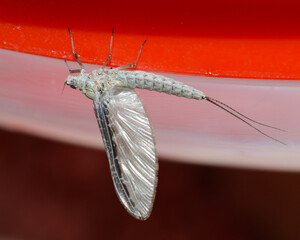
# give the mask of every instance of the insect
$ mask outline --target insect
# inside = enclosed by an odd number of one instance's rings
[[[135,67],[138,61],[145,43],[146,39],[142,44],[135,62],[127,65],[115,68],[105,68],[111,58],[114,29],[112,32],[110,43],[110,50],[109,55],[104,64],[101,68],[90,73],[86,73],[83,65],[75,51],[72,33],[68,27],[71,40],[73,55],[80,67],[80,69],[71,70],[67,62],[65,62],[70,73],[80,73],[77,76],[69,75],[65,81],[64,86],[67,85],[74,89],[78,89],[89,98],[93,100],[95,113],[102,136],[108,159],[115,189],[121,202],[129,213],[134,217],[141,220],[147,219],[150,215],[152,209],[156,191],[158,166],[155,150],[154,139],[150,123],[143,106],[139,98],[134,89],[137,88],[155,91],[196,100],[205,100],[217,106],[239,119],[265,136],[283,144],[284,143],[268,135],[252,125],[249,121],[268,127],[279,130],[281,129],[261,123],[247,117],[224,103],[209,97],[200,91],[184,84],[163,76],[147,72],[139,71],[130,71],[126,69]]]

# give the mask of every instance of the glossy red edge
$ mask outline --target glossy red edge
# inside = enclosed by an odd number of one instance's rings
[[[43,2],[34,0],[23,1],[19,0],[3,3],[0,12],[0,48],[21,52],[62,59],[73,60],[67,27],[72,28],[76,49],[82,61],[86,63],[103,64],[109,52],[109,42],[112,26],[116,29],[113,50],[113,56],[110,66],[120,66],[134,61],[143,40],[147,37],[148,41],[144,49],[137,68],[148,71],[220,77],[230,77],[239,78],[300,80],[300,16],[298,12],[300,2],[289,0],[284,3],[280,1],[263,0],[245,1],[232,0],[225,2],[219,0],[212,2],[202,2],[189,0],[178,3],[169,0],[162,2],[158,0],[144,3],[135,0],[127,2],[121,1],[103,2],[96,0],[84,2],[77,0]]]

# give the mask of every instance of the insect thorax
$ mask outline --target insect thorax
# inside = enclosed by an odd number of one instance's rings
[[[80,90],[89,98],[93,100],[95,99],[95,96],[109,90],[118,85],[120,85],[118,80],[115,79],[116,71],[113,69],[99,69],[91,72],[91,73],[87,75],[87,79],[84,83],[82,82],[81,88]]]

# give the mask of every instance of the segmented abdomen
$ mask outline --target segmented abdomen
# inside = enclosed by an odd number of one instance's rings
[[[163,76],[141,71],[120,71],[116,74],[116,78],[121,81],[124,87],[135,88],[145,89],[153,91],[161,92],[172,95],[193,99],[200,100],[205,98],[205,94],[200,91],[175,80]]]

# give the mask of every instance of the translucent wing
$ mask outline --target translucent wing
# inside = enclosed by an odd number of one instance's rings
[[[94,101],[94,109],[102,135],[103,140],[109,160],[112,177],[117,194],[122,203],[130,214],[136,218],[145,220],[144,219],[148,218],[151,212],[156,190],[157,176],[158,166],[155,151],[154,141],[151,127],[147,116],[140,100],[134,90],[122,88],[113,88],[112,90],[104,92],[101,97],[100,101]]]

